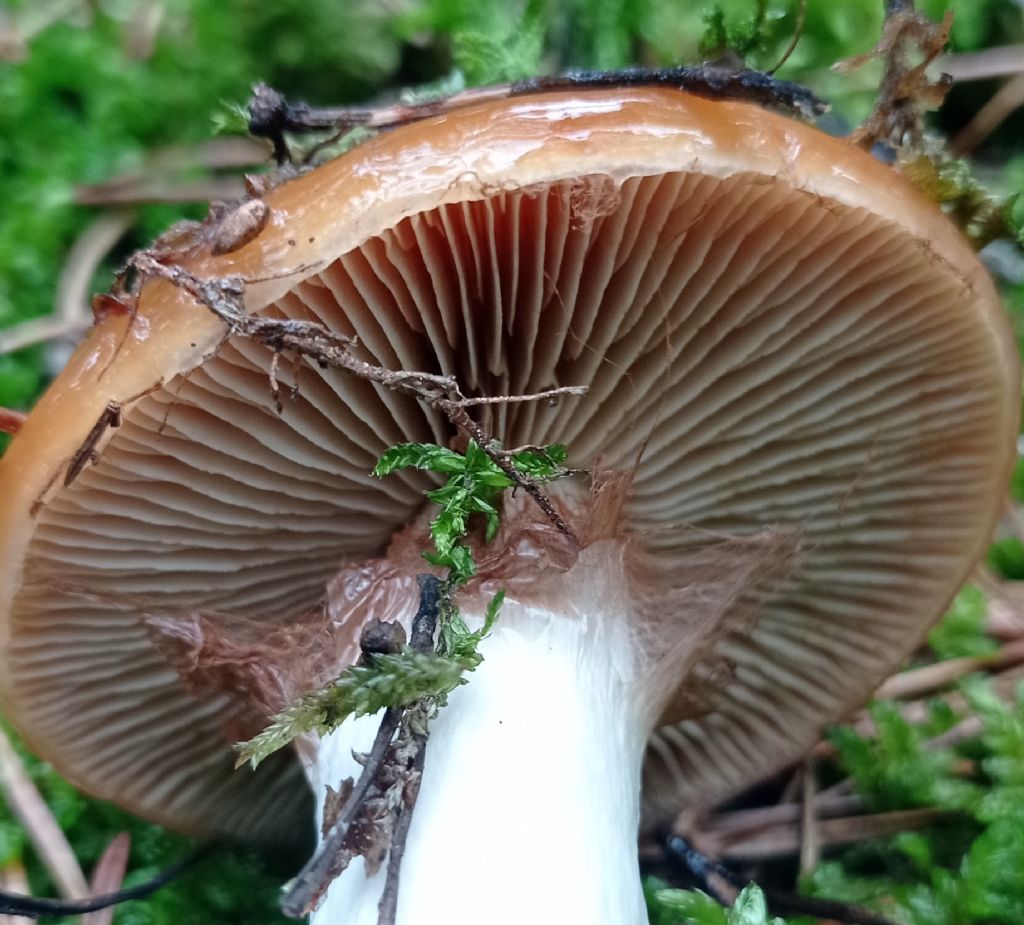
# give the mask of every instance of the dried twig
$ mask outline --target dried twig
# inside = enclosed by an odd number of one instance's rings
[[[71,900],[89,896],[89,887],[71,848],[64,835],[7,737],[0,729],[0,783],[9,806],[28,835],[39,857],[61,894]],[[0,912],[24,913],[19,909],[0,909]]]
[[[218,175],[192,179],[189,174],[199,169],[206,171],[236,170],[263,164],[267,156],[261,144],[253,139],[237,137],[211,139],[200,145],[187,147],[176,145],[158,149],[148,156],[142,170],[116,176],[102,183],[77,186],[75,192],[75,203],[85,205],[125,205],[156,202],[207,202],[211,200],[233,201],[245,195],[245,184],[242,177]]]
[[[736,99],[795,111],[809,118],[826,111],[827,106],[805,87],[750,69],[701,65],[660,69],[628,69],[616,71],[581,71],[465,90],[443,98],[418,103],[371,107],[314,108],[302,102],[290,103],[281,93],[263,84],[255,86],[249,105],[250,131],[253,135],[271,139],[279,165],[289,163],[292,159],[285,135],[291,133],[331,132],[338,136],[354,128],[385,129],[475,104],[546,91],[641,86],[672,88],[715,99]]]
[[[91,319],[85,320],[79,318],[69,319],[51,316],[26,320],[0,332],[0,356],[38,344],[64,337],[81,334],[91,324]]]
[[[79,187],[76,191],[76,201],[83,205],[98,205],[127,206],[154,203],[204,203],[215,200],[232,201],[241,198],[245,191],[243,178],[227,176],[178,181],[171,178],[140,175],[111,181],[105,183]]]
[[[773,75],[785,64],[796,49],[802,37],[805,25],[807,6],[807,0],[798,0],[796,18],[793,33],[790,42],[778,61],[772,68],[767,71],[767,75]]]
[[[410,772],[403,791],[403,801],[398,810],[392,833],[385,884],[378,908],[378,925],[395,925],[397,914],[399,884],[401,867],[416,800],[418,796],[425,761],[427,737],[425,730],[412,733],[411,740],[416,753],[410,765]]]
[[[991,47],[979,51],[944,55],[936,62],[943,72],[949,73],[955,83],[1013,76],[1024,72],[1024,44]]]
[[[968,155],[981,145],[1007,118],[1024,105],[1024,72],[1000,86],[998,90],[972,118],[968,124],[956,135],[951,144],[954,155],[960,157]]]
[[[200,279],[179,266],[162,263],[144,250],[133,257],[129,263],[143,276],[162,278],[181,288],[207,307],[227,326],[228,334],[250,337],[276,352],[291,351],[323,367],[338,368],[403,394],[413,396],[445,414],[452,423],[474,439],[502,471],[519,487],[526,491],[559,531],[576,543],[576,536],[535,480],[521,472],[496,444],[493,438],[469,415],[467,408],[478,401],[464,396],[453,377],[417,372],[388,370],[358,359],[351,353],[349,341],[315,322],[257,317],[247,312],[243,303],[245,280],[239,277]],[[582,395],[586,388],[573,386],[554,389],[528,396],[506,396],[498,401],[543,400],[568,394]],[[276,404],[279,400],[272,380],[272,394]]]
[[[117,210],[104,213],[91,222],[78,237],[68,253],[58,281],[56,300],[56,317],[78,324],[83,331],[94,321],[89,305],[93,279],[101,264],[124,234],[130,229],[135,220],[135,214],[128,210]]]
[[[461,407],[466,408],[482,405],[516,403],[521,402],[544,401],[554,404],[559,396],[568,395],[580,396],[586,391],[581,387],[570,386],[568,387],[554,387],[539,393],[533,393],[514,395],[461,398],[454,403]],[[543,450],[543,447],[532,446],[506,451],[512,453],[521,452],[526,449]]]
[[[40,318],[33,318],[13,326],[0,333],[0,356],[40,343],[66,338],[77,338],[93,323],[89,295],[93,278],[98,268],[117,242],[130,228],[135,218],[131,212],[118,210],[99,216],[79,235],[69,253],[58,282],[55,314]]]
[[[461,402],[461,392],[458,399],[435,399],[431,403],[447,414],[452,423],[466,431],[515,484],[526,491],[560,533],[567,537],[578,547],[579,541],[575,533],[557,511],[549,498],[544,494],[536,480],[522,473],[506,454],[495,449],[493,439],[469,416]]]
[[[859,842],[923,828],[955,814],[932,807],[825,819],[819,822],[819,840],[822,848]],[[769,827],[723,846],[722,857],[750,860],[773,858],[782,855],[798,853],[800,848],[800,830],[798,822]]]
[[[35,919],[87,914],[132,900],[145,899],[174,879],[184,870],[206,856],[214,846],[210,844],[192,851],[181,860],[171,865],[143,883],[112,893],[75,900],[61,900],[35,897],[0,891],[0,914],[13,914]]]
[[[808,874],[815,869],[820,859],[820,850],[819,825],[815,807],[815,798],[816,784],[814,759],[809,757],[804,763],[801,770],[802,789],[800,831],[799,868],[802,875]]]
[[[720,832],[713,829],[700,829],[691,834],[701,847],[725,859],[760,860],[799,853],[801,844],[801,822],[799,816],[800,807],[795,807],[798,816],[788,821],[767,822],[758,828],[729,833]],[[818,836],[820,848],[848,844],[922,828],[953,815],[949,812],[931,807],[872,814],[859,814],[818,819]]]
[[[1019,582],[1005,582],[981,570],[976,581],[985,592],[988,599],[988,610],[985,623],[985,631],[988,636],[1004,642],[1012,641],[1024,637],[1024,589]]]
[[[1024,663],[1024,639],[1017,639],[1002,646],[993,653],[980,656],[949,659],[895,674],[886,680],[873,694],[873,699],[903,699],[920,697],[948,686],[968,675],[980,671],[998,671]]]
[[[846,903],[800,896],[765,888],[764,895],[772,912],[787,915],[808,915],[846,925],[896,925],[892,921],[860,907]],[[738,891],[747,881],[716,859],[695,848],[683,837],[672,833],[665,842],[665,853],[667,857],[681,864],[690,875],[696,878],[703,889],[720,901],[719,891],[713,881],[714,877]]]
[[[72,457],[65,475],[63,485],[69,487],[89,463],[95,463],[99,457],[98,445],[109,429],[120,427],[122,420],[122,404],[111,400],[106,406],[82,444]]]
[[[909,723],[923,723],[931,716],[932,701],[940,700],[956,713],[960,714],[968,710],[965,695],[955,691],[940,694],[930,693],[918,699],[899,702],[899,711],[903,720]],[[1015,664],[996,672],[989,668],[993,689],[1003,699],[1012,700],[1024,674],[1020,664]],[[868,710],[862,710],[845,722],[861,737],[872,737],[877,733],[874,721]],[[817,759],[834,757],[837,751],[831,742],[822,740],[812,748],[810,754]],[[935,740],[925,740],[922,744],[923,748],[939,747],[941,737]]]
[[[281,908],[285,915],[295,918],[304,917],[317,905],[331,883],[360,851],[359,847],[349,843],[354,824],[365,814],[370,799],[389,789],[390,783],[382,782],[390,755],[393,761],[393,742],[411,713],[422,712],[421,705],[386,709],[373,745],[363,765],[363,769],[314,855],[289,885],[281,898]],[[397,900],[398,871],[422,769],[426,742],[425,730],[415,730],[408,745],[412,747],[411,763],[403,770],[403,806],[392,828],[387,884],[381,903],[380,925],[393,923]],[[440,579],[432,575],[419,575],[420,605],[413,621],[410,647],[426,652],[433,648],[443,589]]]
[[[714,814],[695,826],[686,819],[676,822],[677,830],[687,835],[692,835],[695,840],[709,837],[725,841],[742,838],[749,834],[771,826],[798,823],[802,810],[801,802],[793,801],[757,808],[733,810]],[[862,810],[864,801],[858,796],[851,793],[822,791],[816,794],[814,801],[814,815],[820,819],[853,814]]]
[[[421,708],[419,728],[409,730],[412,754],[402,793],[402,798],[393,827],[385,884],[378,908],[378,925],[394,925],[397,915],[398,893],[401,867],[414,808],[417,800],[425,762],[427,738],[426,723],[429,717]],[[445,606],[444,596],[448,591],[430,575],[420,575],[418,579],[421,592],[420,606],[413,623],[410,644],[413,649],[426,651],[433,647],[433,637],[440,610]]]
[[[293,918],[303,918],[315,908],[331,883],[344,869],[354,854],[339,863],[339,857],[345,849],[345,842],[353,824],[364,808],[367,798],[380,775],[384,761],[401,719],[402,708],[389,708],[385,712],[372,747],[367,756],[360,775],[333,824],[325,835],[313,856],[285,889],[280,902],[282,913]]]

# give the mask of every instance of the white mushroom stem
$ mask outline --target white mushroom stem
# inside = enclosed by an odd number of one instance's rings
[[[431,727],[424,776],[402,864],[397,924],[494,925],[560,925],[569,921],[591,925],[641,925],[647,921],[637,866],[636,844],[642,755],[649,722],[637,685],[639,662],[622,615],[563,616],[507,602],[498,626],[481,647],[485,661],[452,696]],[[375,925],[385,869],[367,881],[361,858],[332,885],[312,925]],[[326,786],[359,773],[350,752],[368,750],[380,718],[369,717],[347,723],[321,742],[311,775],[321,806]]]

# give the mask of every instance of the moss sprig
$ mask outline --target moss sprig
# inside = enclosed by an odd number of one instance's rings
[[[441,487],[426,493],[427,498],[442,509],[429,526],[434,549],[422,554],[431,565],[449,568],[449,579],[455,586],[463,584],[476,574],[471,550],[462,542],[469,529],[469,519],[476,513],[484,518],[486,543],[493,539],[499,529],[498,498],[502,492],[514,485],[513,481],[474,440],[470,440],[464,454],[433,444],[404,444],[393,447],[382,456],[373,470],[374,476],[383,477],[406,467],[448,475],[446,483]],[[561,466],[567,458],[567,449],[559,444],[513,453],[510,460],[519,471],[537,481],[544,481],[562,476]]]
[[[253,739],[237,744],[238,766],[248,763],[254,768],[263,760],[304,733],[329,734],[350,717],[364,716],[391,707],[408,707],[425,699],[435,708],[443,706],[449,693],[466,681],[464,674],[475,669],[483,659],[477,648],[496,623],[505,595],[500,589],[488,604],[481,629],[471,631],[452,600],[452,592],[475,574],[476,567],[470,547],[464,543],[475,514],[483,518],[485,542],[493,539],[500,526],[499,500],[501,493],[516,483],[495,461],[492,454],[504,451],[492,446],[490,454],[471,439],[463,454],[435,444],[401,444],[386,451],[377,462],[372,474],[381,478],[407,467],[447,475],[444,486],[427,492],[426,497],[441,508],[429,527],[433,548],[422,553],[430,564],[447,568],[439,610],[439,641],[435,652],[422,652],[405,645],[398,652],[367,655],[361,663],[348,668],[328,685],[308,693],[273,718],[270,724]],[[567,453],[565,446],[553,445],[509,453],[508,458],[521,473],[540,482],[561,477]]]

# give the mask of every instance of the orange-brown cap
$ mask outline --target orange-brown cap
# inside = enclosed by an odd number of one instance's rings
[[[502,406],[490,422],[506,445],[565,442],[575,464],[629,469],[644,447],[626,515],[631,532],[655,556],[691,547],[695,536],[749,536],[776,529],[800,537],[796,561],[759,604],[757,619],[721,639],[716,654],[730,669],[715,675],[698,714],[660,730],[648,759],[663,800],[716,798],[793,757],[898,664],[942,611],[986,543],[1008,475],[1017,423],[1018,366],[993,285],[953,225],[887,168],[845,142],[755,108],[651,89],[538,95],[472,108],[392,131],[266,195],[265,226],[248,243],[200,242],[181,261],[196,276],[243,274],[249,310],[318,321],[356,340],[356,354],[384,367],[455,375],[466,394],[519,394],[559,385],[588,385],[582,399]],[[377,455],[400,441],[449,441],[453,429],[438,411],[338,371],[303,365],[296,395],[278,415],[266,387],[271,351],[225,332],[210,312],[164,280],[144,285],[134,320],[114,312],[100,322],[22,427],[0,465],[0,689],[6,709],[33,747],[79,785],[166,824],[193,831],[270,837],[292,825],[306,790],[287,755],[238,773],[224,728],[230,702],[188,693],[139,617],[139,609],[179,613],[213,610],[279,623],[315,602],[339,564],[375,556],[423,504],[417,477],[370,478]],[[123,422],[100,435],[98,459],[63,486],[69,467],[111,401],[123,404]]]

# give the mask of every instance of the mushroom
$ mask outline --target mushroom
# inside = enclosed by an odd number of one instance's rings
[[[566,443],[573,465],[594,467],[594,483],[555,483],[547,490],[581,537],[574,547],[524,498],[507,503],[500,536],[479,548],[480,578],[460,600],[466,617],[479,617],[493,587],[508,591],[500,622],[481,648],[485,661],[436,719],[402,870],[399,923],[646,922],[635,859],[642,770],[649,813],[715,802],[795,759],[831,721],[863,700],[924,636],[986,546],[1007,480],[1017,426],[1018,364],[993,284],[954,226],[890,170],[849,144],[760,109],[654,89],[545,94],[469,108],[394,130],[266,194],[266,212],[253,238],[218,255],[200,232],[179,255],[161,255],[199,277],[245,276],[247,309],[265,316],[314,320],[351,339],[354,355],[390,369],[453,374],[467,395],[520,395],[558,385],[587,385],[586,397],[473,409],[503,445]],[[106,315],[20,429],[0,465],[0,688],[7,711],[31,746],[80,787],[190,833],[284,840],[311,823],[301,764],[281,752],[255,770],[233,771],[232,739],[257,730],[274,707],[355,659],[359,626],[371,617],[409,621],[425,528],[422,473],[370,478],[375,458],[395,443],[454,439],[451,423],[415,399],[315,363],[273,365],[294,396],[277,412],[266,385],[275,356],[263,345],[236,335],[179,287],[154,279],[143,284],[135,312]],[[366,749],[377,722],[367,716],[299,749],[318,802],[356,767],[351,750]],[[373,923],[384,873],[365,878],[360,858],[333,885],[316,921]]]

